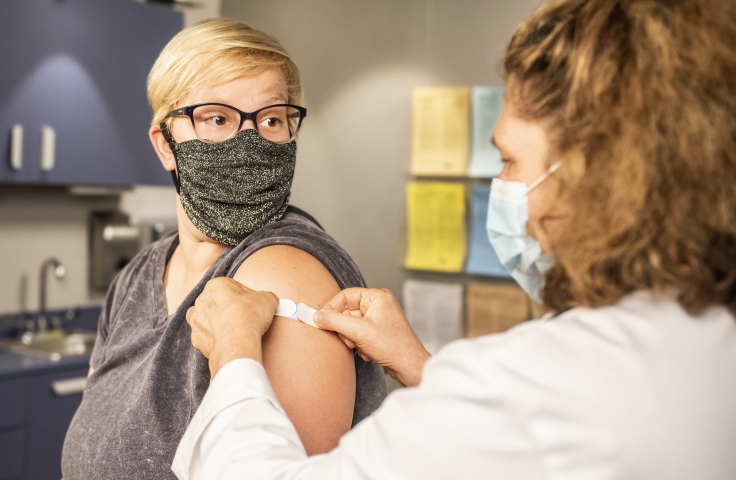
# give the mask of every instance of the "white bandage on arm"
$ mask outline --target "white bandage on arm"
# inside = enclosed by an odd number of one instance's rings
[[[274,315],[289,318],[300,321],[313,327],[318,328],[314,322],[313,317],[317,310],[311,308],[303,303],[296,304],[294,301],[287,299],[281,299],[279,303],[279,307]]]

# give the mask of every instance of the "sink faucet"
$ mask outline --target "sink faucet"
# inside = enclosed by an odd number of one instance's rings
[[[64,279],[66,272],[65,267],[55,258],[49,258],[42,264],[40,272],[39,293],[39,304],[38,325],[39,331],[43,332],[47,330],[48,324],[46,313],[47,287],[47,272],[49,267],[53,268],[55,278],[60,279]]]

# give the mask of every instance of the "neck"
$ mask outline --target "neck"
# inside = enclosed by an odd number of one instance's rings
[[[200,278],[209,267],[214,263],[217,258],[226,247],[210,239],[201,239],[191,234],[186,227],[179,226],[179,248],[187,278]]]
[[[198,283],[207,271],[226,247],[203,235],[194,226],[184,212],[181,203],[177,199],[179,243],[166,267],[163,280],[165,290],[167,310],[169,315],[173,314],[190,292]]]
[[[180,201],[177,199],[177,208],[179,243],[178,249],[186,278],[191,279],[199,279],[205,272],[211,266],[226,247],[226,246],[215,241],[205,236],[200,232],[195,227],[184,211]]]

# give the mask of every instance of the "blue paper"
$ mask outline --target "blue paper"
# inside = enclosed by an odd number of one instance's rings
[[[503,87],[475,86],[472,90],[471,98],[472,120],[472,147],[471,160],[468,172],[469,177],[493,178],[499,175],[503,167],[500,151],[490,143],[502,111],[504,95]]]
[[[470,251],[466,266],[466,272],[472,274],[509,278],[510,275],[500,262],[488,238],[486,228],[490,191],[490,186],[476,186],[473,191],[472,206],[472,217]]]

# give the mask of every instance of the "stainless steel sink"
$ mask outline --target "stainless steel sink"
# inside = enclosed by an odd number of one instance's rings
[[[93,348],[96,336],[95,332],[78,332],[64,335],[59,332],[55,335],[40,336],[29,340],[27,337],[23,340],[4,340],[0,341],[0,349],[12,352],[50,360],[53,361],[58,361],[65,357],[67,357],[90,354]]]

